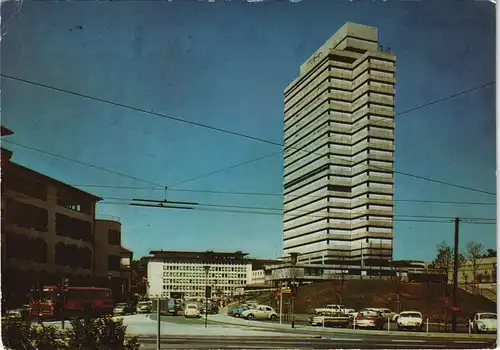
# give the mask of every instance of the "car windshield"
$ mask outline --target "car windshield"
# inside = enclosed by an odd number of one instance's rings
[[[188,305],[188,307],[186,308],[190,309],[194,309],[198,308],[194,305]]]
[[[409,317],[414,318],[419,318],[422,316],[418,313],[403,313],[399,315],[401,316],[399,317],[404,318],[406,317],[411,318]]]
[[[497,319],[497,315],[495,314],[483,314],[478,317],[481,319]]]
[[[139,301],[138,306],[147,306],[150,304],[147,302],[140,302]]]
[[[126,307],[127,305],[128,304],[120,303],[115,306],[117,307]]]

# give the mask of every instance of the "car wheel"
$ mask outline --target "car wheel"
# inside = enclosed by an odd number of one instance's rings
[[[239,313],[235,313],[233,316],[237,318],[239,318],[241,315]]]
[[[277,318],[277,316],[275,315],[271,315],[270,319],[273,321],[275,321]]]
[[[254,315],[253,314],[249,314],[248,316],[247,314],[247,319],[251,320],[254,319]]]

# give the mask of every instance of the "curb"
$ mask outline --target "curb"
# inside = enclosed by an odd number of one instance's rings
[[[311,329],[294,328],[294,333],[317,333],[340,334],[359,334],[368,335],[391,336],[405,336],[431,338],[447,338],[452,337],[464,339],[489,339],[491,340],[496,339],[496,335],[491,335],[487,334],[483,335],[479,334],[452,333],[418,332],[387,331],[351,329],[333,329],[329,328]],[[264,329],[278,331],[283,331],[292,332],[291,328],[276,327],[275,325],[265,326],[252,325],[250,324],[246,325],[242,323],[234,323],[212,320],[215,323],[240,326],[245,326],[260,329]]]

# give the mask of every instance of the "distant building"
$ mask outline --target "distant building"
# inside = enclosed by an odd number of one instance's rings
[[[246,290],[253,289],[259,289],[268,287],[270,285],[269,281],[266,281],[265,274],[265,270],[266,266],[272,266],[281,263],[281,260],[267,259],[249,259],[252,263],[252,267],[251,280],[249,284],[245,288]]]
[[[458,274],[458,283],[496,283],[497,278],[497,257],[483,257],[476,260],[475,275],[474,274],[474,268],[472,263],[469,259],[462,265],[459,267]],[[452,281],[453,269],[450,269],[449,274],[449,280]]]
[[[205,295],[205,285],[212,286],[212,298],[219,296],[231,296],[235,294],[238,288],[242,288],[251,281],[252,262],[244,258],[249,254],[238,251],[233,253],[208,251],[151,251],[148,261],[148,282],[149,286],[148,295],[152,297],[167,297],[189,299],[202,299]],[[208,279],[205,271],[204,266],[209,266]]]
[[[395,78],[395,56],[380,49],[377,28],[353,23],[346,23],[300,67],[299,76],[285,89],[284,116],[284,213],[283,223],[285,256],[294,251],[299,253],[299,262],[308,264],[386,266],[392,258],[393,242],[394,128]]]

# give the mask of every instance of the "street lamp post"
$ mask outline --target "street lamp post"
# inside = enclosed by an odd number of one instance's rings
[[[112,289],[112,274],[110,271],[108,274],[108,287],[111,291]]]
[[[299,253],[293,252],[291,254],[290,252],[291,259],[292,271],[292,283],[291,287],[292,295],[292,313],[291,328],[294,328],[295,324],[295,305],[296,285],[296,278],[295,274],[298,254]]]
[[[204,268],[206,277],[205,292],[205,328],[207,328],[207,324],[208,306],[208,276],[210,268],[210,265],[205,265]]]

